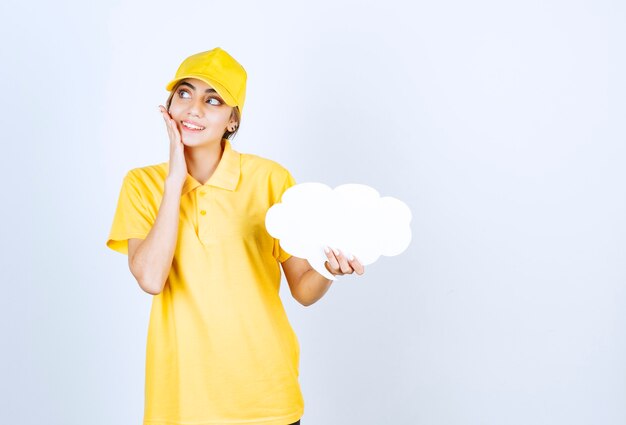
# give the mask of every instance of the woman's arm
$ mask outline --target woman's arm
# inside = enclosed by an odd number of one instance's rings
[[[310,306],[324,296],[332,284],[332,280],[326,278],[312,268],[309,262],[305,259],[292,256],[282,263],[281,263],[293,297],[304,306]],[[326,252],[328,260],[325,264],[326,268],[334,275],[352,274],[355,270],[361,276],[364,272],[364,268],[356,258],[350,260],[345,257],[341,251],[337,250],[336,255],[332,249]]]
[[[304,306],[308,306],[314,303],[324,295],[332,284],[332,280],[327,279],[315,271],[307,260],[293,256],[282,263],[284,273],[290,288],[290,292],[295,299]],[[317,279],[311,277],[311,272],[316,275]]]
[[[165,122],[170,142],[170,156],[168,168],[168,175],[164,184],[164,193],[155,222],[144,240],[128,240],[129,268],[143,290],[153,295],[157,295],[162,291],[170,271],[174,255],[178,235],[180,206],[182,190],[188,172],[184,152],[184,147],[178,125],[169,114],[165,107],[159,104],[159,109]]]
[[[180,207],[182,184],[166,180],[164,193],[155,222],[145,239],[128,240],[128,253],[129,267],[133,275],[142,289],[149,294],[156,295],[162,291],[168,276],[172,263],[178,235]]]

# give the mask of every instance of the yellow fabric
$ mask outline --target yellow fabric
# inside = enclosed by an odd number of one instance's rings
[[[299,384],[299,342],[287,318],[279,293],[281,275],[279,263],[291,257],[265,230],[264,219],[267,211],[295,181],[289,172],[276,162],[251,154],[241,154],[231,149],[229,140],[223,139],[224,152],[217,168],[205,185],[188,175],[182,191],[178,240],[171,270],[163,291],[153,297],[147,338],[144,425],[187,425],[240,424],[287,425],[302,418],[304,403]],[[163,194],[164,182],[168,172],[168,162],[130,170],[124,178],[107,245],[111,249],[127,255],[128,238],[145,238],[155,221]]]

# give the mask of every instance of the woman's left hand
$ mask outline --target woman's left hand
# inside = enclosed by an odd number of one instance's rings
[[[338,275],[351,274],[356,271],[357,275],[362,275],[364,272],[364,267],[356,257],[349,259],[338,249],[330,249],[328,246],[325,251],[328,261],[324,264],[329,272],[336,276]]]

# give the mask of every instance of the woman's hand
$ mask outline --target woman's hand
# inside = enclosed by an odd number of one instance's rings
[[[328,246],[325,251],[328,261],[324,264],[329,272],[336,276],[338,275],[351,274],[356,271],[357,275],[362,275],[364,272],[364,267],[356,257],[349,259],[338,249],[330,249]]]
[[[184,152],[184,145],[181,140],[181,134],[176,122],[171,117],[163,105],[159,105],[159,108],[165,121],[170,141],[170,147],[169,170],[167,179],[177,184],[183,185],[186,179],[188,172]]]

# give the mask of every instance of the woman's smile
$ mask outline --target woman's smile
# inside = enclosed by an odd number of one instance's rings
[[[205,129],[206,128],[196,123],[189,121],[183,120],[181,122],[183,130],[191,132],[199,132]]]

